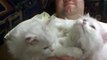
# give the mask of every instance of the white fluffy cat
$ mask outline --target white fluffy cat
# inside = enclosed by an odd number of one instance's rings
[[[32,19],[25,21],[21,23],[10,31],[5,37],[7,39],[6,42],[9,49],[9,52],[13,55],[15,59],[24,60],[44,60],[44,58],[45,58],[49,56],[50,56],[51,52],[52,52],[51,47],[51,46],[56,39],[56,34],[55,36],[53,31],[52,33],[52,30],[48,28],[49,27],[45,25],[47,24],[40,22],[42,21],[36,20],[32,18]]]
[[[81,17],[79,20],[78,18],[78,23],[76,24],[80,24],[76,27],[80,26],[82,28],[76,29],[79,30],[80,34],[80,38],[79,41],[81,45],[82,50],[83,48],[84,54],[82,60],[90,56],[90,57],[93,56],[95,55],[93,54],[95,54],[102,49],[103,45],[104,45],[103,41],[103,37],[101,35],[99,25],[97,22],[97,20],[89,16],[85,16]]]
[[[89,56],[92,57],[99,51],[101,50],[104,44],[103,41],[103,37],[101,35],[99,25],[96,19],[95,19],[91,17],[87,14],[88,15],[83,16],[77,20],[69,30],[69,34],[68,32],[67,37],[64,37],[66,38],[61,40],[61,44],[66,47],[76,47],[81,49],[83,53],[83,55],[82,57],[80,53],[80,56],[81,58],[78,59],[83,60],[89,57]]]

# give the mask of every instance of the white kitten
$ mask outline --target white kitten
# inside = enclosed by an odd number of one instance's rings
[[[73,47],[82,48],[79,50],[82,50],[83,54],[83,58],[80,60],[83,60],[88,57],[91,56],[92,56],[103,47],[103,39],[100,33],[100,29],[98,23],[96,22],[97,20],[87,15],[86,15],[84,16],[83,16],[77,20],[69,30],[69,34],[68,32],[67,37],[65,37],[65,39],[61,41],[61,44],[66,47]],[[81,53],[79,56],[81,57]]]
[[[93,56],[96,52],[102,49],[104,42],[103,44],[103,39],[100,33],[100,29],[96,19],[93,18],[89,16],[84,16],[80,18],[77,23],[79,25],[76,27],[80,27],[74,30],[79,30],[80,36],[79,42],[81,43],[81,48],[82,48],[84,52],[83,59],[82,60],[85,58],[90,57],[88,56]]]
[[[26,21],[25,21],[21,23],[10,31],[5,37],[7,39],[6,42],[9,49],[9,51],[14,57],[15,58],[21,60],[43,60],[47,57],[50,56],[51,52],[52,52],[51,47],[51,46],[56,39],[56,37],[53,33],[51,29],[48,28],[48,26],[45,26],[47,25],[39,21],[33,20],[28,20]]]

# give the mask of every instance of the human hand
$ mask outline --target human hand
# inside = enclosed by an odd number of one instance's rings
[[[62,56],[60,57],[50,57],[45,60],[77,60],[73,57],[66,56]]]

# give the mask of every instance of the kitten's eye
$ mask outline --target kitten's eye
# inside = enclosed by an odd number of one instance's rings
[[[25,42],[28,44],[33,45],[39,42],[36,38],[28,37],[26,39],[25,37]]]
[[[44,47],[43,49],[48,49],[50,47],[46,46],[48,47]]]
[[[94,29],[96,29],[95,26],[91,25],[90,26]]]
[[[31,37],[28,37],[25,39],[26,41],[31,40]]]
[[[83,21],[88,21],[85,19],[83,19]]]
[[[86,24],[87,20],[85,19],[83,19],[83,24]]]

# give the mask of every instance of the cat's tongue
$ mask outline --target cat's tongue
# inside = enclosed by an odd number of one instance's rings
[[[66,56],[63,56],[59,57],[49,57],[45,60],[77,60],[73,57]]]

